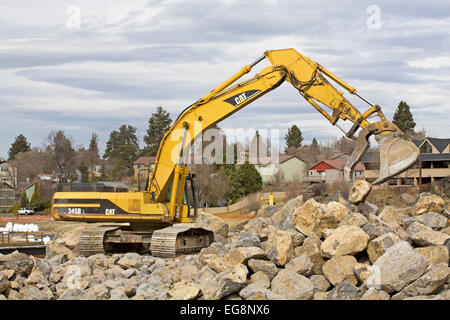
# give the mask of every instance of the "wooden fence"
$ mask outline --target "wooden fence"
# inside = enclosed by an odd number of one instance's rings
[[[274,200],[275,203],[281,201],[283,201],[286,197],[286,192],[270,192],[268,193],[252,194],[237,202],[228,206],[220,207],[198,208],[199,212],[214,214],[235,213],[242,212],[246,210],[249,206],[252,200],[250,200],[252,197],[259,198],[260,205],[269,203],[270,194],[273,194]]]

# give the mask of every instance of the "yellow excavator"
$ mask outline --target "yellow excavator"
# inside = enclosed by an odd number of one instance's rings
[[[419,150],[413,143],[400,138],[402,133],[393,123],[388,121],[379,107],[358,94],[356,90],[324,67],[292,49],[266,51],[263,56],[243,68],[209,93],[182,111],[161,141],[153,170],[149,173],[145,189],[137,192],[122,191],[100,184],[93,184],[83,187],[79,184],[60,184],[52,202],[52,215],[55,220],[116,223],[86,229],[80,236],[80,252],[86,256],[101,253],[129,250],[150,251],[153,256],[168,257],[197,252],[214,241],[214,232],[193,225],[197,215],[194,187],[194,175],[189,172],[184,156],[194,139],[207,129],[236,112],[287,81],[319,112],[333,125],[337,125],[338,120],[350,121],[354,124],[345,136],[358,142],[344,169],[344,179],[351,181],[353,169],[370,146],[368,139],[373,134],[380,145],[380,176],[373,184],[379,184],[411,167],[419,157]],[[345,98],[342,91],[336,89],[333,84],[341,87],[371,106],[362,114]],[[265,58],[272,64],[249,79],[234,83]],[[371,117],[380,118],[375,122],[368,122]]]

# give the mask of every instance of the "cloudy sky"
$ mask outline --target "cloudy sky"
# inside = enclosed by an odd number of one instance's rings
[[[170,0],[166,1],[136,0],[81,1],[71,0],[1,0],[0,5],[0,156],[6,157],[9,147],[17,135],[24,134],[33,146],[41,146],[51,130],[63,130],[74,139],[77,145],[87,146],[92,132],[97,133],[103,150],[110,132],[123,124],[130,124],[138,128],[141,147],[150,116],[160,104],[175,118],[179,112],[269,49],[293,48],[320,63],[357,89],[360,94],[380,105],[390,120],[399,102],[403,100],[409,104],[418,128],[425,128],[431,137],[450,138],[450,1],[374,1],[206,0]],[[286,83],[221,123],[222,128],[279,129],[282,137],[291,125],[298,124],[307,143],[314,137],[324,141],[343,133],[332,126]],[[358,100],[350,99],[361,112],[368,106]],[[262,63],[254,68],[252,74],[259,72],[266,65]]]

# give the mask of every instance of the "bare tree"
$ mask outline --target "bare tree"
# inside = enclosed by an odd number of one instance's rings
[[[47,153],[40,151],[36,148],[33,148],[31,151],[21,152],[16,155],[14,160],[10,163],[17,168],[17,177],[18,185],[21,186],[26,183],[32,182],[36,179],[38,175],[42,173],[46,173],[45,169],[45,165],[47,158]]]
[[[220,170],[216,170],[214,165],[200,164],[191,166],[191,171],[196,174],[195,182],[196,188],[196,195],[200,206],[203,206],[205,203],[215,205],[219,200],[224,200],[225,196],[229,191],[231,189],[231,185],[227,176],[224,172]]]
[[[66,137],[63,131],[53,131],[49,134],[48,139],[48,148],[47,148],[50,153],[54,172],[57,178],[61,180],[71,181],[76,179],[76,164],[75,157],[76,153],[72,146],[72,142],[70,138]]]

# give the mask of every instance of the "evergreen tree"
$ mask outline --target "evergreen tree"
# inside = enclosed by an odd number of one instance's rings
[[[315,163],[319,158],[320,156],[320,147],[315,137],[314,137],[311,144],[309,148],[309,150],[311,157]]]
[[[90,142],[89,147],[89,151],[92,151],[96,153],[96,155],[99,155],[98,142],[98,137],[96,133],[93,133]]]
[[[299,128],[295,125],[293,125],[289,130],[288,128],[288,132],[285,137],[285,144],[286,142],[285,152],[289,152],[287,151],[291,148],[299,149],[302,145],[303,137],[302,138],[302,133]]]
[[[252,193],[262,190],[262,179],[259,173],[253,165],[246,162],[245,164],[237,166],[231,166],[223,167],[223,169],[227,175],[231,184],[231,188],[227,195],[227,197],[231,199],[233,203],[234,202],[241,197],[246,195]]]
[[[165,133],[169,130],[172,121],[168,112],[159,105],[155,113],[153,113],[149,119],[149,127],[147,133],[144,137],[145,146],[143,152],[143,154],[150,156],[156,156],[159,148],[160,143]]]
[[[133,174],[133,163],[137,158],[139,154],[139,149],[138,140],[136,134],[136,128],[132,126],[122,125],[117,132],[116,130],[111,132],[106,147],[104,155],[104,159],[111,158],[118,160],[114,169],[115,177],[127,175],[129,176]]]
[[[395,112],[392,122],[401,130],[405,133],[412,132],[414,132],[414,128],[416,124],[413,119],[413,117],[410,111],[409,105],[405,102],[401,101],[398,106]]]
[[[79,170],[81,173],[81,182],[89,182],[89,171],[88,167],[84,161],[82,161],[80,165]]]
[[[100,176],[99,180],[102,181],[107,181],[108,178],[106,174],[106,170],[105,165],[101,165],[100,172]]]
[[[30,143],[28,143],[26,138],[24,135],[20,134],[20,135],[16,137],[14,142],[12,144],[8,152],[8,161],[9,161],[13,160],[18,153],[23,152],[30,151]]]

